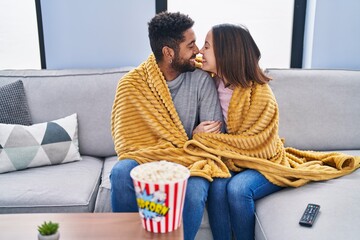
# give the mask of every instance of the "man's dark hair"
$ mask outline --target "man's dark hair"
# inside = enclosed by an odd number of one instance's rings
[[[165,46],[172,48],[177,54],[179,50],[179,45],[184,39],[183,33],[194,25],[194,21],[187,15],[182,14],[178,12],[175,13],[163,12],[156,15],[148,24],[148,30],[150,43],[152,51],[158,61],[162,60],[163,56],[162,52],[162,48]]]

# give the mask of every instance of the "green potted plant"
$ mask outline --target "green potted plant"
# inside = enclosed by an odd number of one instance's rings
[[[45,221],[42,225],[38,226],[38,233],[39,231],[38,238],[40,240],[58,240],[60,236],[59,232],[58,231],[59,225],[58,223],[54,223],[50,221],[48,222]]]

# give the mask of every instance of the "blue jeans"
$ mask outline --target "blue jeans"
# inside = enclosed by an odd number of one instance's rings
[[[184,239],[187,240],[193,240],[201,224],[206,202],[208,206],[209,220],[214,239],[231,239],[231,227],[230,222],[229,207],[227,203],[226,185],[230,179],[215,179],[212,183],[201,177],[189,177],[184,204],[183,217]],[[116,163],[112,170],[110,175],[111,187],[111,202],[113,212],[137,212],[138,210],[133,183],[129,173],[134,167],[138,165],[136,161],[129,159],[125,159]]]
[[[254,170],[248,169],[233,176],[227,186],[227,192],[229,201],[231,225],[234,233],[237,240],[253,240],[255,232],[255,201],[277,191],[281,190],[282,188],[271,183],[260,173]]]

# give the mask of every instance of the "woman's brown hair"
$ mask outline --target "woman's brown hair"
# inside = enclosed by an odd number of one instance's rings
[[[225,78],[228,82],[228,83],[234,86],[240,86],[245,88],[251,86],[253,82],[264,84],[272,80],[264,74],[259,65],[259,62],[261,55],[260,51],[248,30],[245,27],[231,24],[221,24],[215,26],[212,28],[214,52],[216,60],[217,72],[220,78]]]

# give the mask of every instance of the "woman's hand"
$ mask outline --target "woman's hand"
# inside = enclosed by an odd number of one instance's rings
[[[221,133],[221,125],[222,125],[221,121],[202,121],[193,131],[193,135],[197,133]]]

